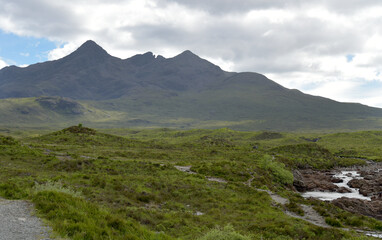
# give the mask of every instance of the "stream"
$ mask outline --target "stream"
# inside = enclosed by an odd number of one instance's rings
[[[365,179],[355,170],[343,170],[338,172],[333,176],[336,178],[342,179],[343,181],[339,183],[332,183],[339,187],[343,187],[348,189],[352,192],[348,193],[329,192],[317,191],[309,191],[300,194],[305,198],[311,197],[319,199],[323,201],[332,201],[339,198],[344,197],[364,200],[371,201],[371,198],[363,195],[359,193],[359,189],[350,187],[348,184],[352,179]],[[382,238],[382,233],[377,231],[366,231],[358,230],[363,234],[377,238]],[[382,172],[382,169],[380,165],[375,169],[375,164],[372,170],[372,175],[377,173]]]
[[[339,183],[333,183],[339,187],[344,187],[349,189],[352,191],[349,193],[327,192],[315,191],[306,192],[301,195],[305,198],[309,198],[310,197],[317,198],[324,201],[331,201],[335,199],[343,197],[360,199],[365,200],[371,200],[370,197],[366,197],[360,194],[358,189],[349,187],[348,182],[353,179],[363,179],[357,171],[342,171],[334,175],[334,177],[339,178],[343,180],[343,182]]]

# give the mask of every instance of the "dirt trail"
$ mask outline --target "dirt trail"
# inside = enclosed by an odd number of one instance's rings
[[[300,206],[303,210],[304,212],[304,216],[301,216],[289,211],[284,211],[287,215],[304,220],[313,224],[317,226],[329,228],[327,227],[330,227],[325,221],[323,217],[316,212],[311,206],[303,204],[300,204]],[[284,205],[289,203],[289,199],[280,196],[268,190],[259,189],[255,189],[259,191],[267,192],[274,202],[276,203],[284,206]]]
[[[317,226],[328,228],[332,227],[330,226],[326,223],[324,218],[315,211],[312,206],[301,204],[300,205],[304,212],[304,216],[301,216],[296,214],[292,212],[286,211],[286,215],[287,214],[290,216],[304,220],[309,222]]]
[[[304,212],[304,216],[301,216],[289,211],[284,211],[287,215],[307,221],[317,226],[329,228],[327,227],[331,227],[325,222],[324,218],[320,215],[310,206],[302,204],[300,204],[301,209],[302,208]],[[289,203],[289,200],[269,190],[259,189],[256,188],[257,191],[267,192],[274,202],[283,206]],[[252,176],[248,181],[244,183],[246,185],[250,187],[252,187],[252,181],[254,180],[254,176]]]
[[[50,231],[48,227],[44,227],[40,219],[33,215],[33,205],[27,201],[15,200],[8,200],[0,198],[0,240],[11,240],[15,239],[30,240],[50,240],[49,233]]]

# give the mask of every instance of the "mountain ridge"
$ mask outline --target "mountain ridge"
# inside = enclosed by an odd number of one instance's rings
[[[148,123],[144,126],[171,126],[187,128],[200,127],[229,127],[242,130],[267,129],[287,130],[306,129],[330,129],[334,128],[359,129],[382,129],[382,109],[374,108],[359,104],[337,102],[326,98],[305,94],[300,91],[286,88],[261,74],[252,72],[226,72],[216,65],[187,50],[171,58],[156,56],[151,52],[135,55],[126,59],[117,58],[110,55],[94,41],[88,40],[72,53],[60,59],[31,65],[25,68],[10,66],[0,70],[0,99],[17,98],[60,97],[71,99],[71,104],[79,109],[87,109],[81,105],[86,105],[105,113],[100,122],[96,119],[92,122],[91,117],[86,118],[89,124],[93,123],[99,126],[131,126],[131,123]],[[11,111],[8,104],[2,114],[9,114],[9,119],[17,119],[17,114],[25,118],[25,114],[16,111],[20,106]],[[66,112],[75,111],[70,109],[56,113],[68,120],[70,116],[64,116]],[[3,124],[8,117],[3,117]],[[40,107],[37,112],[44,111]],[[75,120],[81,120],[78,115]]]
[[[204,86],[205,82],[215,81],[217,77],[223,77],[224,73],[219,67],[199,57],[188,50],[172,58],[165,58],[161,56],[155,57],[152,52],[133,56],[127,59],[121,59],[111,56],[101,47],[89,39],[76,50],[69,55],[57,60],[34,64],[24,68],[10,67],[0,71],[0,98],[25,97],[35,97],[43,95],[69,97],[75,99],[83,99],[94,100],[118,98],[126,94],[129,90],[142,84],[142,79],[146,78],[148,83],[154,87],[165,88],[172,88],[177,90],[190,88],[188,81],[193,81],[193,86]],[[102,91],[109,92],[113,91],[114,94],[102,95]],[[108,83],[111,83],[119,87],[114,88]],[[30,82],[39,84],[31,86]],[[87,90],[92,88],[92,93]],[[194,76],[194,71],[198,76]],[[203,72],[205,76],[200,76]],[[194,81],[201,79],[197,83]],[[163,82],[158,84],[158,80]],[[39,85],[45,85],[45,88]],[[145,68],[142,72],[143,65]],[[81,91],[77,90],[82,87]],[[184,81],[183,83],[177,79]]]

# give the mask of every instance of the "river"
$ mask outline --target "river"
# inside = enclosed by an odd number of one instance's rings
[[[315,191],[306,192],[301,195],[306,198],[312,197],[317,198],[324,201],[331,201],[335,199],[343,197],[354,198],[365,200],[371,200],[370,197],[367,197],[360,194],[358,189],[348,186],[348,182],[353,179],[363,179],[357,171],[340,171],[340,172],[334,175],[334,177],[339,178],[343,180],[343,182],[339,183],[333,183],[339,187],[344,187],[349,189],[352,191],[349,193],[327,192]]]

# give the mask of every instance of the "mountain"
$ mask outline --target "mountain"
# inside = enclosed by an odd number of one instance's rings
[[[382,125],[382,109],[351,103],[341,103],[325,98],[308,95],[296,90],[287,89],[258,73],[245,72],[241,73],[228,72],[189,51],[184,52],[172,58],[157,57],[151,52],[136,55],[127,59],[120,59],[110,55],[93,41],[87,41],[75,51],[62,59],[31,65],[25,68],[10,66],[0,70],[0,100],[0,109],[2,113],[0,124],[10,126],[20,124],[35,126],[46,124],[65,124],[79,121],[98,127],[152,127],[207,128],[228,127],[241,130],[251,130],[268,129],[272,130],[363,129],[380,129]],[[28,100],[16,100],[23,98]]]
[[[188,50],[173,58],[167,59],[160,56],[156,57],[150,52],[124,60],[111,56],[93,41],[87,41],[74,52],[59,60],[35,64],[24,68],[19,68],[15,66],[7,67],[0,71],[0,98],[12,98],[44,96],[59,96],[77,99],[98,100],[113,99],[128,95],[139,88],[146,87],[154,89],[160,89],[180,91],[202,88],[213,82],[226,76],[225,72],[218,67],[200,58]]]

